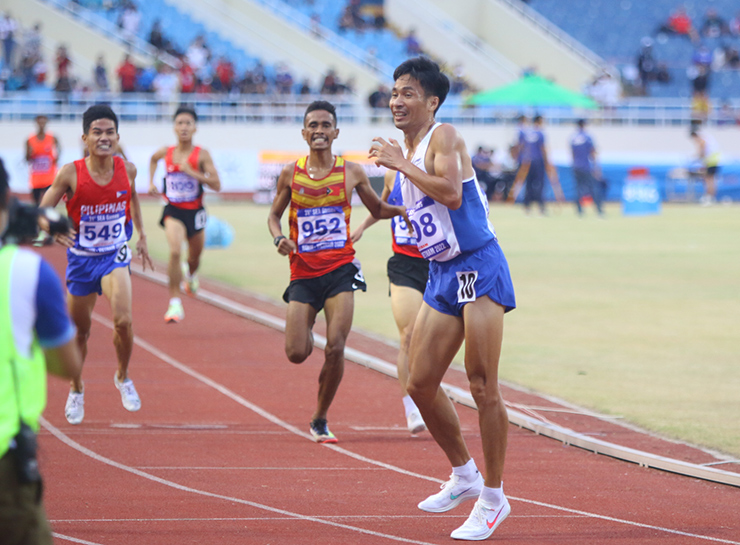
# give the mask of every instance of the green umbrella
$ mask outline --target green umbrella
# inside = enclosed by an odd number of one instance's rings
[[[474,94],[465,101],[467,105],[490,106],[527,106],[538,107],[555,106],[578,107],[592,109],[598,108],[596,102],[584,95],[569,90],[546,79],[535,75],[529,75],[511,84]]]

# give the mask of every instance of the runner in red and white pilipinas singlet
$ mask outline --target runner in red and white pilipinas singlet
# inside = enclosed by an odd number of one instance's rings
[[[67,212],[77,232],[75,244],[69,251],[77,255],[98,255],[118,251],[131,237],[133,228],[130,208],[131,198],[131,188],[124,161],[119,157],[113,157],[114,173],[110,182],[104,186],[97,183],[91,178],[84,159],[74,161],[77,177],[76,188],[73,195],[66,203]]]
[[[355,253],[349,234],[351,206],[346,193],[344,159],[336,156],[334,165],[330,173],[322,179],[311,179],[306,170],[306,156],[296,162],[291,185],[291,200],[289,216],[290,238],[298,245],[298,250],[290,256],[291,280],[313,278],[319,277],[353,261]]]
[[[178,208],[189,210],[197,210],[203,207],[203,187],[198,181],[189,175],[180,171],[179,165],[173,162],[173,154],[176,146],[168,147],[165,157],[166,168],[164,196],[169,204]],[[196,146],[188,158],[187,163],[196,171],[200,171],[199,158],[201,148]]]

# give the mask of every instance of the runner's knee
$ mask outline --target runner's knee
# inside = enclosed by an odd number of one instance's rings
[[[499,389],[497,383],[493,383],[483,375],[473,375],[469,377],[471,394],[479,410],[497,405],[502,402]]]

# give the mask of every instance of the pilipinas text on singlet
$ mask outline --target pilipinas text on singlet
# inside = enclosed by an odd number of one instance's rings
[[[448,261],[461,254],[477,250],[497,238],[494,229],[488,219],[488,204],[485,196],[480,187],[474,174],[472,177],[462,182],[463,189],[462,204],[457,210],[452,210],[426,195],[404,176],[401,177],[401,190],[404,204],[416,235],[416,243],[421,254],[425,259],[442,262]],[[417,147],[411,160],[413,164],[425,172],[425,158],[433,132],[442,124],[437,122],[429,131]]]
[[[124,160],[119,157],[113,157],[114,165],[114,173],[109,183],[101,185],[94,181],[88,171],[85,159],[74,161],[77,177],[76,190],[66,205],[68,215],[77,233],[74,246],[68,250],[75,255],[92,256],[116,252],[130,240],[133,230],[130,207],[131,195],[131,188],[126,169]]]
[[[346,195],[345,162],[341,157],[335,157],[335,163],[328,175],[321,179],[313,179],[307,174],[306,166],[308,157],[303,157],[296,162],[291,183],[291,201],[289,215],[290,238],[297,243],[298,250],[290,256],[291,280],[319,277],[353,261],[355,253],[349,235],[349,227],[351,210],[350,197]]]
[[[166,172],[164,186],[164,195],[169,204],[178,208],[193,210],[197,210],[203,207],[203,188],[200,182],[186,173],[181,171],[179,166],[173,162],[173,156],[175,147],[168,147],[165,157]],[[200,147],[194,147],[186,162],[196,171],[199,171],[199,161]]]
[[[422,257],[417,247],[417,238],[410,230],[403,216],[399,215],[391,218],[392,244],[392,249],[394,253],[406,255],[411,257],[420,258]],[[403,199],[401,193],[401,176],[400,172],[396,172],[393,188],[388,197],[388,203],[392,205],[403,206]]]

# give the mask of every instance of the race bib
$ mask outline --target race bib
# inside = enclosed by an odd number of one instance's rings
[[[475,283],[478,276],[478,271],[460,271],[455,273],[459,284],[459,288],[457,293],[458,303],[474,302],[476,299]]]
[[[184,172],[170,172],[165,176],[166,192],[167,199],[172,203],[191,202],[197,199],[199,192],[199,182]]]
[[[342,248],[346,245],[347,237],[347,229],[344,212],[341,206],[302,209],[297,211],[298,237],[298,252],[313,252],[328,249],[337,249]]]
[[[130,249],[128,244],[123,244],[119,249],[114,260],[115,263],[121,263],[126,264],[130,263],[132,256]]]
[[[126,217],[125,212],[110,214],[88,215],[81,216],[79,227],[79,246],[86,250],[98,253],[104,253],[112,251],[118,248],[127,241],[125,226]]]
[[[31,168],[33,173],[45,173],[49,171],[52,165],[51,157],[45,156],[41,156],[36,158],[32,161]]]
[[[450,244],[446,239],[446,235],[441,227],[435,220],[433,212],[434,200],[426,196],[417,202],[414,209],[407,211],[416,237],[416,243],[421,254],[425,259],[430,259],[450,248]]]
[[[392,231],[396,244],[401,245],[417,245],[417,238],[411,233],[405,219],[401,215],[391,218]]]

